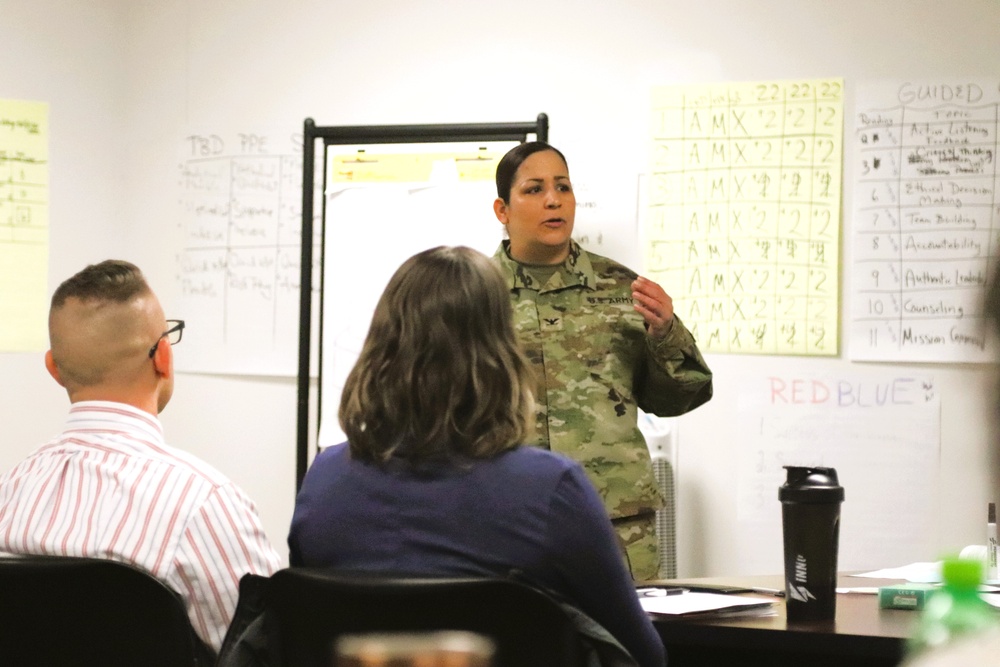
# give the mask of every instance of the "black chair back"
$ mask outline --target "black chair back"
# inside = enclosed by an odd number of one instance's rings
[[[211,664],[212,656],[193,631],[182,600],[175,592],[142,570],[116,561],[82,558],[34,556],[0,557],[0,664],[21,667],[91,667],[97,665],[104,667],[203,667]]]
[[[576,629],[566,612],[553,598],[529,586],[507,579],[461,578],[434,579],[363,577],[340,574],[314,568],[290,568],[274,573],[267,588],[267,612],[275,625],[282,664],[291,667],[331,667],[335,640],[341,635],[381,632],[418,632],[442,630],[461,630],[474,632],[490,637],[496,645],[493,667],[574,667],[579,665],[583,653]]]

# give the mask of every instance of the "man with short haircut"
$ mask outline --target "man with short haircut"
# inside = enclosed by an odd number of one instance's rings
[[[72,406],[63,432],[0,478],[0,550],[8,553],[105,558],[139,566],[176,591],[184,598],[192,625],[202,640],[217,653],[237,603],[239,579],[246,573],[269,575],[278,568],[278,557],[266,537],[252,501],[225,476],[200,459],[166,445],[158,416],[171,398],[174,382],[172,344],[180,342],[184,321],[167,321],[159,302],[137,267],[125,261],[110,260],[89,266],[60,285],[52,297],[49,319],[50,349],[45,356],[46,369],[68,393]]]

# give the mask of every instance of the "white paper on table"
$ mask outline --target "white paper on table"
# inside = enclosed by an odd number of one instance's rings
[[[877,595],[879,591],[878,587],[838,587],[835,589],[837,594],[861,594],[866,595],[870,594]]]
[[[727,611],[764,609],[774,605],[771,601],[755,597],[699,592],[686,592],[678,595],[656,596],[640,596],[640,604],[647,613],[652,613],[670,615],[682,615],[703,613],[723,610]]]
[[[871,578],[894,579],[902,579],[914,583],[938,583],[942,582],[941,573],[941,561],[933,562],[918,562],[899,567],[887,568],[864,573],[853,574],[848,576]]]

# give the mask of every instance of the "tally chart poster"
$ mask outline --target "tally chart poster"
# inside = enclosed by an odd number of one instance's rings
[[[813,355],[836,356],[839,343],[839,253],[843,115],[843,83],[841,79],[723,83],[655,87],[652,91],[652,162],[645,236],[646,272],[672,295],[676,311],[694,335],[703,352]]]
[[[851,303],[850,352],[851,360],[934,362],[988,362],[998,358],[982,316],[983,297],[997,260],[1000,237],[1000,202],[996,195],[1000,182],[996,165],[1000,100],[1000,80],[937,80],[872,84],[859,87],[854,133],[856,172]]]
[[[45,350],[48,344],[47,325],[48,302],[47,279],[49,237],[48,108],[47,103],[0,99],[0,324],[0,352],[29,352]]]

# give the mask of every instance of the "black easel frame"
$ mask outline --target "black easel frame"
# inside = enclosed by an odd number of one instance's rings
[[[548,141],[548,116],[541,112],[533,122],[509,123],[358,126],[317,126],[311,117],[304,120],[300,288],[300,317],[297,412],[296,494],[300,488],[308,466],[309,442],[310,359],[311,353],[314,180],[316,140],[323,140],[323,193],[326,189],[326,164],[329,145],[393,144],[421,143],[526,141],[532,133],[539,141]],[[326,200],[323,196],[320,223],[320,259],[318,376],[317,389],[317,429],[321,418],[324,261],[323,254],[326,226]]]

